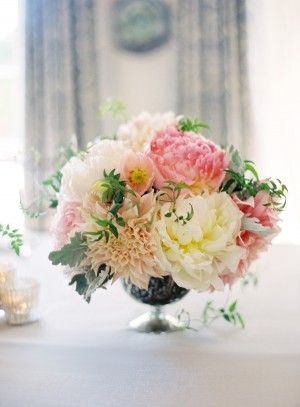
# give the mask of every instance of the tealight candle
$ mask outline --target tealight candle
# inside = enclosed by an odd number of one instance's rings
[[[18,325],[30,322],[36,319],[34,312],[37,308],[39,293],[39,283],[34,278],[20,278],[12,283],[0,286],[0,294],[7,322],[12,325]]]

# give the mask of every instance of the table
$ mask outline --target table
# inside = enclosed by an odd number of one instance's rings
[[[20,259],[18,267],[23,275],[37,275],[42,284],[41,312],[43,318],[37,323],[20,327],[10,327],[0,320],[0,407],[54,407],[66,406],[133,407],[138,406],[179,407],[249,407],[279,407],[300,406],[300,283],[299,246],[274,245],[265,256],[260,268],[258,288],[252,287],[242,290],[237,286],[231,296],[239,296],[239,307],[244,316],[247,325],[245,330],[236,329],[220,321],[210,328],[201,328],[198,332],[190,331],[161,335],[135,333],[126,328],[127,321],[145,310],[144,306],[132,301],[117,282],[108,290],[100,290],[89,305],[69,287],[61,272],[49,264],[47,257],[51,242],[47,233],[34,236],[32,243],[32,256],[27,259]],[[209,295],[192,293],[179,303],[168,307],[169,311],[173,313],[183,308],[191,312],[193,318],[198,318]],[[214,301],[221,304],[225,294],[213,294]]]

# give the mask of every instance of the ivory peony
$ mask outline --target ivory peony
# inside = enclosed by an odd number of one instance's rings
[[[188,289],[195,289],[201,292],[210,288],[217,289],[223,289],[223,282],[220,276],[225,270],[235,271],[244,253],[244,249],[238,246],[235,242],[240,230],[242,213],[226,193],[214,193],[205,197],[201,196],[178,198],[176,205],[177,216],[184,216],[193,208],[194,214],[191,219],[184,224],[177,222],[174,214],[170,217],[165,216],[170,210],[170,203],[164,203],[160,211],[160,218],[157,222],[156,226],[160,239],[161,248],[168,262],[168,270],[177,284]]]
[[[78,157],[74,157],[63,167],[62,172],[63,173],[62,182],[60,193],[60,199],[70,200],[69,201],[81,203],[96,181],[103,179],[103,173],[105,169],[108,172],[113,169],[120,173],[122,159],[124,154],[127,151],[121,142],[112,140],[101,140],[91,147],[84,159]]]

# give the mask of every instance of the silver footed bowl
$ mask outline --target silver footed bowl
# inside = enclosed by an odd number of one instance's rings
[[[140,332],[152,333],[172,332],[184,329],[182,323],[178,319],[164,313],[162,309],[162,306],[176,302],[183,298],[189,291],[186,289],[177,285],[170,275],[162,278],[150,277],[148,288],[147,290],[139,288],[130,281],[121,280],[125,290],[132,298],[139,302],[152,306],[151,310],[143,314],[129,323],[130,327]]]

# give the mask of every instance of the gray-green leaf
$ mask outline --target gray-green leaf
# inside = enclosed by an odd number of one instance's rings
[[[64,246],[59,250],[51,252],[48,257],[54,266],[59,264],[63,265],[69,265],[70,267],[74,267],[79,266],[82,260],[84,259],[86,250],[87,249],[86,240],[85,236],[78,232],[72,237],[71,236],[70,242]]]
[[[262,226],[259,222],[257,218],[252,218],[245,216],[243,216],[242,220],[242,224],[241,226],[242,230],[246,230],[257,234],[264,237],[269,235],[272,233],[272,229],[267,227]]]

